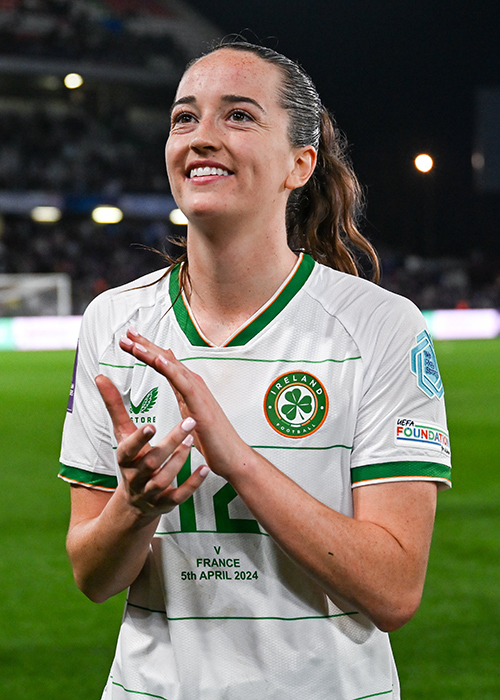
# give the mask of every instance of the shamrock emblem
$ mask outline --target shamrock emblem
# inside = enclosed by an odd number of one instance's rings
[[[283,405],[281,410],[288,420],[292,422],[296,419],[297,413],[301,421],[305,420],[306,416],[311,413],[313,409],[312,402],[312,397],[308,394],[302,396],[302,392],[299,388],[295,388],[289,391],[285,394],[285,398],[289,403]]]
[[[293,370],[277,377],[268,388],[264,402],[264,412],[269,425],[279,434],[287,438],[303,438],[315,432],[324,424],[328,411],[328,396],[324,386],[317,377],[301,370]]]

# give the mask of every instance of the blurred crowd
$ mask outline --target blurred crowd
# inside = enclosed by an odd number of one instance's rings
[[[33,110],[6,109],[0,112],[0,189],[49,190],[71,193],[100,192],[111,195],[121,192],[168,192],[163,153],[164,145],[168,131],[168,114],[164,120],[133,120],[129,113],[117,111],[100,118],[82,105],[72,105],[60,113],[41,108]]]
[[[0,190],[17,192],[41,190],[69,195],[109,195],[110,201],[122,193],[169,193],[163,156],[164,143],[168,128],[168,115],[157,112],[154,119],[149,114],[114,109],[102,117],[83,103],[70,103],[60,112],[49,107],[24,110],[0,109]],[[66,272],[72,280],[74,313],[80,314],[92,298],[103,290],[129,281],[164,264],[160,257],[146,251],[145,246],[162,250],[179,230],[167,221],[125,220],[119,224],[103,226],[91,221],[89,215],[66,215],[56,224],[35,223],[30,217],[5,214],[0,223],[0,273]],[[381,249],[383,269],[382,285],[413,300],[421,309],[500,307],[500,271],[498,264],[477,251],[466,260],[452,258],[428,259]]]
[[[410,299],[422,310],[463,308],[500,308],[500,270],[498,259],[492,258],[477,250],[466,259],[450,257],[432,258],[425,258],[414,255],[399,255],[393,252],[381,249],[381,255],[383,271],[382,286]]]
[[[73,313],[81,314],[92,299],[106,289],[123,284],[151,271],[164,267],[167,263],[162,257],[149,249],[173,251],[170,241],[184,227],[175,227],[168,222],[160,221],[129,220],[113,225],[98,225],[88,218],[76,217],[63,219],[55,224],[41,224],[24,217],[5,216],[0,222],[0,273],[65,272],[71,277],[73,296]],[[423,310],[442,308],[500,308],[500,272],[489,259],[478,253],[465,260],[448,258],[426,259],[413,256],[405,256],[382,250],[381,254],[383,271],[382,286],[409,298]]]
[[[0,0],[0,46],[2,55],[15,55],[34,58],[74,60],[105,62],[111,65],[131,65],[135,67],[153,67],[163,55],[170,64],[181,66],[185,63],[186,56],[175,40],[175,35],[168,32],[168,19],[173,13],[158,3],[133,3],[115,0],[87,2],[75,0]],[[144,13],[145,9],[156,21],[156,36],[150,31],[144,31],[145,24]],[[162,31],[161,20],[164,20],[165,31]]]
[[[74,217],[52,224],[41,224],[24,217],[4,217],[0,222],[0,273],[66,273],[71,278],[73,314],[81,314],[92,299],[106,289],[121,285],[149,272],[163,267],[168,264],[159,254],[151,250],[173,250],[168,241],[175,233],[172,226],[160,221],[135,220],[112,225],[98,225],[88,218]]]
[[[63,194],[66,199],[91,196],[118,198],[121,193],[169,194],[163,152],[168,130],[168,95],[162,93],[159,101],[157,87],[148,94],[144,85],[124,86],[97,82],[86,90],[64,91],[59,88],[43,93],[26,91],[12,98],[0,96],[0,193],[43,191]],[[172,7],[152,0],[139,3],[128,0],[0,0],[0,56],[33,59],[87,61],[102,65],[159,70],[184,65],[186,57],[169,28],[175,19]],[[125,219],[117,225],[98,225],[86,215],[65,211],[61,220],[52,224],[35,223],[29,216],[0,211],[0,273],[66,273],[72,281],[73,314],[81,314],[91,299],[104,290],[128,282],[167,263],[149,249],[172,249],[168,241],[179,229],[166,220]],[[422,309],[500,307],[500,269],[498,262],[476,251],[466,259],[447,258],[431,259],[380,249],[383,270],[382,285],[413,300]]]

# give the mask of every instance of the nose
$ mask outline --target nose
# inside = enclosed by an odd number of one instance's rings
[[[190,148],[194,151],[198,152],[211,151],[216,151],[220,149],[221,145],[220,135],[214,122],[210,119],[204,119],[199,121],[190,141]]]

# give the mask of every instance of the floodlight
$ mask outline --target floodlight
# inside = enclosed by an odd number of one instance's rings
[[[33,220],[37,222],[48,223],[53,223],[59,221],[61,217],[61,211],[58,207],[54,206],[41,205],[33,208],[31,212],[31,216]]]
[[[80,88],[83,83],[83,79],[80,74],[74,73],[70,73],[65,76],[64,80],[64,84],[67,88],[71,89]]]
[[[176,225],[187,225],[188,221],[186,217],[180,209],[176,208],[170,212],[169,218],[172,223]]]
[[[112,206],[107,206],[103,205],[95,208],[92,213],[92,218],[96,223],[105,224],[112,224],[119,223],[123,218],[123,213],[118,207]]]
[[[425,173],[430,171],[433,167],[434,163],[432,158],[427,154],[419,154],[415,159],[414,163],[416,168],[421,172]]]

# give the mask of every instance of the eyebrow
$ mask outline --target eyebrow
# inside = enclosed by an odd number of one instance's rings
[[[266,112],[264,108],[255,100],[253,98],[241,95],[230,94],[221,96],[222,103],[223,102],[231,104],[238,103],[248,103],[253,105],[265,114]],[[193,95],[187,95],[189,96],[182,97],[175,101],[172,106],[170,111],[172,112],[175,107],[182,104],[196,104],[196,97]]]
[[[239,103],[237,102],[249,103],[255,106],[265,114],[265,109],[254,99],[246,96],[240,95],[229,94],[222,97],[222,101],[228,103]]]

